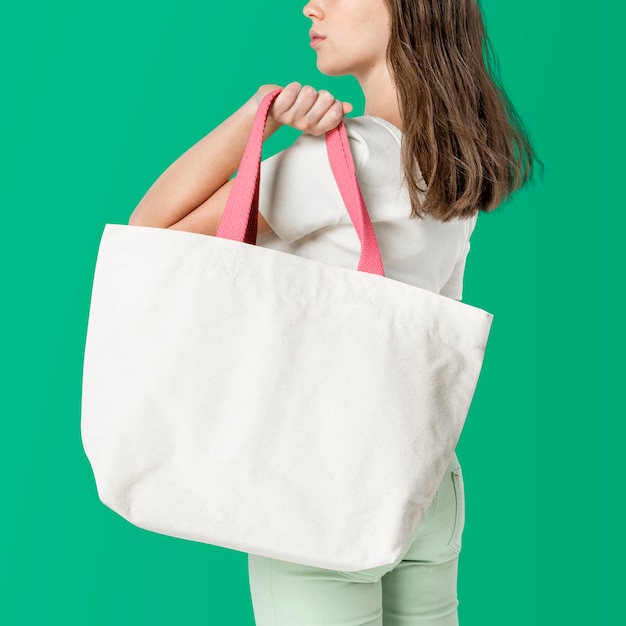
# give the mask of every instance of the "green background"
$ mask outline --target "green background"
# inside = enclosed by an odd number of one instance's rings
[[[307,82],[355,105],[353,115],[363,114],[363,98],[353,77],[328,78],[317,72],[301,2],[112,1],[91,3],[68,1],[5,5],[0,23],[2,159],[0,172],[2,308],[0,623],[10,625],[96,625],[253,624],[244,554],[161,536],[135,528],[100,503],[80,438],[80,401],[83,351],[95,257],[104,223],[124,223],[153,180],[179,155],[239,107],[263,83]],[[622,390],[624,345],[621,327],[624,207],[621,185],[623,134],[623,4],[616,1],[483,1],[489,32],[500,58],[503,80],[546,165],[545,176],[494,213],[479,217],[466,270],[464,301],[492,312],[495,318],[478,389],[457,451],[465,472],[467,515],[459,577],[460,615],[462,626],[610,624],[616,621],[622,553],[621,502],[624,484],[621,451],[624,412],[617,393]],[[284,128],[267,142],[266,156],[290,144],[299,133]]]

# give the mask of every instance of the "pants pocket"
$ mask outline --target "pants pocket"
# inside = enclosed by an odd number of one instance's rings
[[[448,543],[448,547],[455,553],[459,553],[462,546],[462,534],[465,523],[465,497],[463,475],[461,467],[457,467],[451,471],[452,479],[454,490],[454,496],[456,509],[454,526],[451,538]]]

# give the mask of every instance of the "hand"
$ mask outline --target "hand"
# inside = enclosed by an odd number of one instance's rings
[[[343,119],[344,115],[353,109],[352,104],[336,100],[328,91],[322,90],[318,91],[309,86],[303,86],[297,82],[292,82],[284,88],[274,101],[268,115],[278,124],[291,126],[308,134],[318,136],[323,134],[339,125]],[[279,85],[263,85],[256,93],[255,98],[258,106],[265,95],[279,88]]]

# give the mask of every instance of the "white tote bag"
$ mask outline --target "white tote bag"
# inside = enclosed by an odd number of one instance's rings
[[[493,315],[482,310],[384,276],[374,232],[361,196],[343,123],[325,136],[335,178],[363,244],[359,271],[336,267],[255,245],[259,177],[263,130],[276,90],[262,101],[217,237],[148,227],[106,224],[97,257],[84,358],[81,432],[101,501],[135,525],[159,533],[327,569],[354,571],[392,563],[401,554],[439,485],[459,439],[479,377]]]

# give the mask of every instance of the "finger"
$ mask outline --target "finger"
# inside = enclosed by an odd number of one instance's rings
[[[336,101],[326,112],[319,121],[313,134],[323,134],[339,125],[343,118],[344,114],[342,104],[340,101]]]
[[[287,112],[292,118],[293,122],[300,128],[300,123],[305,117],[309,116],[314,118],[315,112],[312,117],[309,113],[316,103],[318,96],[318,92],[312,87],[308,85],[304,85],[301,89],[293,105]]]
[[[299,126],[303,131],[310,132],[315,129],[320,122],[337,103],[334,97],[327,90],[321,90],[316,93],[316,97],[314,101],[307,111],[302,115]]]
[[[270,113],[273,117],[280,117],[292,107],[296,100],[302,88],[301,84],[297,81],[288,84],[277,97],[272,106]]]

